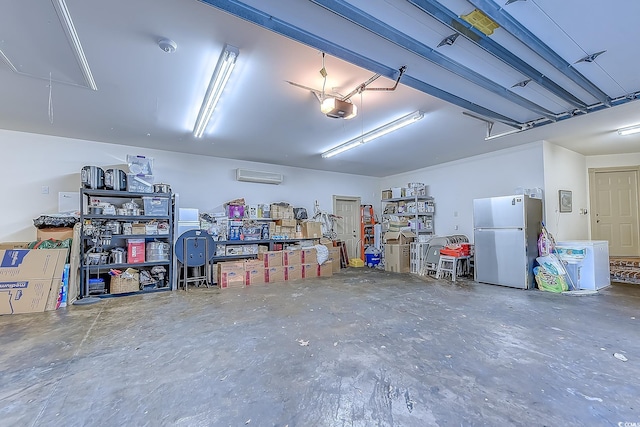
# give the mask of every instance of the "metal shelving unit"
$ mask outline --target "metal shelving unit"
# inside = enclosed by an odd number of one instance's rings
[[[78,301],[87,300],[94,296],[104,297],[116,295],[111,294],[106,282],[104,292],[94,293],[90,292],[89,278],[104,276],[112,269],[121,270],[128,268],[146,268],[150,269],[156,266],[161,266],[165,268],[163,287],[148,287],[129,293],[117,294],[116,296],[164,290],[170,290],[174,287],[173,268],[173,218],[174,210],[172,193],[137,193],[122,191],[102,190],[81,188],[81,225],[82,223],[80,250],[80,293]],[[168,244],[168,260],[147,261],[145,252],[145,262],[111,262],[94,264],[89,262],[89,254],[107,252],[115,248],[127,248],[126,239],[145,239],[145,246],[152,241],[164,242]],[[91,198],[98,198],[102,201],[118,205],[131,200],[138,200],[143,206],[142,197],[149,197],[167,199],[168,209],[167,215],[128,215],[88,214]],[[168,234],[129,234],[115,233],[107,227],[107,222],[118,222],[122,231],[122,223],[132,223],[145,224],[153,220],[167,222]]]
[[[312,241],[319,240],[319,238],[295,238],[291,239],[272,239],[250,240],[236,240],[214,241],[214,252],[217,252],[217,245],[234,246],[238,246],[254,244],[263,245],[268,245],[270,251],[274,250],[277,243],[290,243],[302,241]],[[214,262],[228,261],[241,259],[256,258],[258,254],[239,254],[235,255],[217,255],[212,258],[213,263]]]
[[[424,211],[420,212],[418,209],[418,203],[423,202],[425,203],[425,211],[427,206],[433,206],[434,199],[430,196],[422,196],[417,195],[413,196],[403,197],[398,198],[382,199],[382,208],[384,213],[385,203],[413,202],[414,206],[415,212],[409,212],[386,214],[388,213],[382,214],[386,218],[392,215],[394,216],[401,217],[412,218],[416,225],[412,227],[412,231],[417,234],[434,234],[434,223],[433,218],[436,211],[428,212]],[[424,227],[418,227],[420,223],[424,224]]]

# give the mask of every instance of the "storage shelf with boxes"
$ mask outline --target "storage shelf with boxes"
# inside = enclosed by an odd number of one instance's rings
[[[422,183],[410,183],[405,187],[396,187],[382,191],[383,229],[385,233],[383,241],[385,246],[383,262],[387,271],[404,272],[411,272],[411,259],[416,257],[411,255],[411,242],[426,242],[435,232],[434,224],[435,206],[433,197],[427,196],[427,186]]]
[[[80,280],[80,299],[92,296],[106,296],[160,290],[170,290],[173,285],[172,275],[173,269],[173,196],[171,192],[150,194],[121,191],[83,188],[81,194]]]
[[[327,254],[327,260],[319,265],[315,250],[323,239],[322,230],[322,223],[309,220],[305,208],[295,208],[287,202],[250,204],[246,203],[244,198],[238,198],[223,204],[222,211],[200,213],[195,209],[180,208],[179,227],[181,223],[184,210],[192,211],[199,220],[198,229],[209,234],[212,238],[211,281],[223,289],[244,286],[326,276],[340,269],[341,263],[339,248],[333,246],[333,241],[322,247]],[[255,261],[262,262],[260,269]],[[241,277],[239,270],[243,270],[245,274]]]

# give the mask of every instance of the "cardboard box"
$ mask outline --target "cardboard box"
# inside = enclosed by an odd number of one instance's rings
[[[218,263],[216,263],[210,265],[210,275],[211,283],[217,284],[218,282],[218,272],[219,268],[218,267]]]
[[[143,223],[136,223],[132,225],[132,234],[137,235],[142,235],[146,234],[146,225]]]
[[[135,263],[145,263],[145,239],[127,239],[127,262],[132,264]]]
[[[307,248],[301,250],[301,263],[304,264],[317,264],[317,252],[315,248]]]
[[[4,243],[0,243],[0,250],[15,249],[28,249],[31,242],[2,242]]]
[[[302,251],[300,250],[284,250],[283,252],[282,250],[283,258],[283,265],[287,266],[290,265],[300,265],[302,262]]]
[[[318,276],[318,266],[317,262],[313,263],[305,263],[301,264],[302,269],[302,273],[303,279],[310,278],[314,278]]]
[[[0,250],[0,314],[13,314],[37,312],[42,312],[46,309],[55,309],[61,285],[64,268],[68,253],[68,249],[40,249],[36,250],[18,249]]]
[[[410,245],[395,245],[385,244],[385,271],[401,273],[406,273],[410,272]]]
[[[265,269],[263,263],[259,260],[248,260],[244,262],[245,280],[245,285],[248,286],[253,285],[262,284],[266,283],[265,276]]]
[[[284,268],[286,267],[280,266],[271,267],[265,268],[265,282],[270,283],[285,282],[285,275]]]
[[[281,251],[268,251],[266,252],[262,252],[258,254],[258,259],[262,261],[265,268],[270,267],[274,267],[283,266],[283,256]]]
[[[298,265],[288,265],[284,267],[285,276],[285,280],[290,281],[303,279],[303,270],[301,264],[296,264]]]
[[[280,232],[277,234],[286,238],[295,238],[296,232],[296,227],[290,227],[280,226]]]
[[[415,240],[416,234],[410,231],[389,231],[384,234],[384,243],[392,245],[405,245],[409,244]]]
[[[218,264],[218,288],[225,289],[232,287],[245,287],[245,274],[244,261],[231,261],[229,262],[223,262]]]
[[[65,240],[73,237],[73,227],[60,227],[58,228],[51,228],[37,229],[37,239],[39,241],[52,239],[55,240]]]
[[[293,206],[283,206],[275,204],[271,204],[270,209],[270,218],[274,219],[287,219],[291,220],[295,219],[293,210]]]
[[[294,227],[294,229],[297,225],[297,221],[294,219],[277,219],[275,224],[284,227]]]
[[[385,199],[389,199],[393,197],[392,192],[391,190],[383,190],[382,193],[382,197],[380,197],[384,200]]]
[[[329,252],[328,261],[332,261],[333,268],[333,272],[339,272],[341,267],[340,258],[340,248],[338,247],[331,247],[330,249],[329,247]]]
[[[333,274],[333,261],[325,261],[325,263],[318,265],[317,269],[319,278],[320,277],[331,277]]]
[[[322,238],[322,227],[320,222],[306,221],[301,224],[301,228],[304,238]]]

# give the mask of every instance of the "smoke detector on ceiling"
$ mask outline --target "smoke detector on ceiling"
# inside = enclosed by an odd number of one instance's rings
[[[177,48],[177,44],[172,40],[164,38],[163,38],[158,41],[159,48],[160,47],[164,52],[171,53],[175,52]]]

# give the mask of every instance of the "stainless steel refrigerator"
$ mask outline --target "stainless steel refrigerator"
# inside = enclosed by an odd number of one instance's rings
[[[535,288],[532,268],[538,255],[537,240],[541,230],[541,223],[543,215],[542,200],[531,198],[525,195],[513,195],[474,200],[474,265],[476,281],[485,283],[525,289]]]

